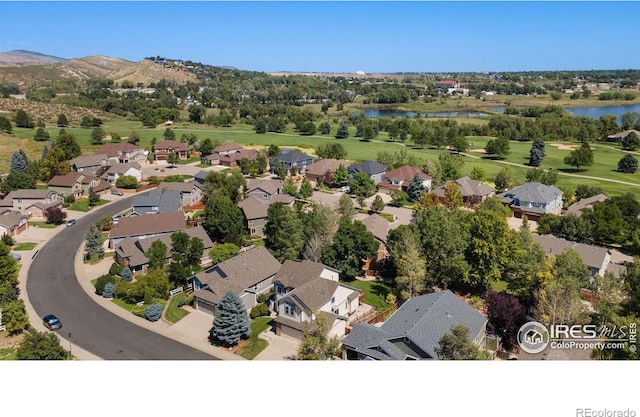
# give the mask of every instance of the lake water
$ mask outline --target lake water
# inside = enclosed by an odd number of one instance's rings
[[[368,117],[374,118],[377,117],[406,117],[415,118],[418,113],[416,112],[393,110],[367,109],[363,113]],[[453,112],[432,112],[420,113],[421,117],[482,117],[489,115],[485,113],[475,112],[459,112],[455,111]],[[352,114],[359,114],[363,112],[355,112]]]
[[[600,106],[583,107],[567,108],[564,110],[577,116],[585,116],[597,119],[604,115],[613,115],[619,118],[625,113],[634,112],[640,113],[640,104],[634,104],[630,105]],[[503,107],[493,107],[490,109],[500,112],[504,112],[505,108]]]

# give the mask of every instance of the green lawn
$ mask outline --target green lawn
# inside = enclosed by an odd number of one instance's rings
[[[184,301],[186,296],[187,295],[183,292],[174,296],[170,299],[169,303],[165,312],[165,318],[170,322],[174,324],[184,317],[190,313],[177,306],[180,300]]]
[[[43,221],[28,221],[29,226],[33,227],[37,227],[44,228],[53,229],[59,226],[53,223],[47,223]]]
[[[71,206],[67,209],[70,210],[79,211],[83,212],[87,212],[91,210],[92,209],[89,205],[89,200],[87,199],[81,199],[71,204]],[[105,200],[101,199],[97,202],[96,206],[100,206],[105,204],[109,202],[109,200]]]
[[[248,360],[252,360],[262,351],[268,346],[268,342],[258,337],[258,335],[270,327],[270,324],[272,320],[270,317],[259,317],[252,321],[251,326],[251,334],[246,344],[239,349],[234,353]]]
[[[386,301],[387,294],[395,292],[394,291],[393,287],[387,283],[375,281],[369,281],[353,280],[345,284],[359,289],[365,293],[364,303],[368,304],[381,309],[386,309],[391,307]]]
[[[11,248],[15,251],[28,251],[34,249],[37,245],[37,243],[31,242],[23,242],[25,243],[20,243]]]
[[[0,348],[0,360],[17,360],[17,349],[9,348]]]

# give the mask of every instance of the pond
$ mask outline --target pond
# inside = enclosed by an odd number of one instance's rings
[[[636,112],[640,113],[640,104],[631,104],[629,105],[599,106],[581,107],[565,108],[565,111],[578,116],[584,116],[598,119],[604,115],[613,115],[619,118],[625,113]],[[503,107],[492,107],[491,109],[502,113],[506,109]]]
[[[374,118],[379,117],[406,117],[415,118],[418,113],[410,111],[391,110],[371,109],[365,109],[364,114],[368,117]],[[450,112],[430,112],[420,113],[420,117],[485,117],[489,114],[480,112],[471,112],[454,111]],[[352,114],[360,114],[363,112],[355,112]]]

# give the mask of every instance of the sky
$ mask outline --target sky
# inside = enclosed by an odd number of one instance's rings
[[[242,2],[175,2],[163,1],[73,2],[0,2],[0,16],[14,16],[3,20],[0,29],[0,52],[22,49],[65,58],[77,58],[92,55],[103,55],[136,61],[148,56],[159,56],[254,71],[335,72],[457,72],[612,69],[640,69],[638,21],[640,2],[474,2],[373,2],[361,1],[339,2]]]

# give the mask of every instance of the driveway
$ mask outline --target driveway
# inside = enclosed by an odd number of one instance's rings
[[[201,171],[220,171],[228,168],[219,165],[215,166],[209,166],[205,168],[198,167],[199,162],[193,162],[184,165],[178,164],[174,166],[170,166],[164,161],[157,161],[153,164],[144,164],[142,167],[142,174],[145,179],[151,176],[156,176],[160,177],[172,175],[190,175],[194,176]]]

